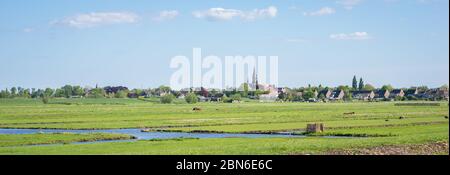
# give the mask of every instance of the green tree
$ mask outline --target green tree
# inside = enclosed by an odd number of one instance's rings
[[[130,92],[136,94],[138,97],[143,96],[145,94],[144,90],[140,89],[134,89]]]
[[[288,92],[285,100],[286,101],[292,102],[294,99],[294,94],[292,92]]]
[[[44,91],[41,89],[37,89],[37,90],[33,88],[32,90],[31,97],[32,98],[38,98],[44,96]]]
[[[82,87],[78,86],[73,86],[72,91],[72,95],[77,96],[82,96],[86,95],[84,93],[84,89]]]
[[[344,93],[344,98],[343,96],[344,101],[351,101],[353,98],[352,94],[349,88],[345,88],[347,89],[343,89]]]
[[[318,89],[317,89],[319,92],[325,89],[322,85],[323,84],[319,84]]]
[[[24,88],[20,87],[17,87],[17,92],[16,96],[21,97],[23,96],[24,92]]]
[[[350,91],[350,87],[348,86],[341,86],[343,85],[340,86],[336,89],[346,91],[348,91],[346,90]]]
[[[48,104],[49,102],[49,97],[45,96],[42,97],[42,101],[44,104]]]
[[[10,96],[9,90],[7,89],[3,90],[0,92],[0,98],[9,98]]]
[[[323,100],[327,99],[326,98],[325,94],[321,93],[318,98],[323,101]]]
[[[241,95],[237,93],[238,94],[235,94],[231,97],[232,101],[241,101]]]
[[[44,91],[44,96],[48,97],[52,97],[54,94],[54,90],[50,88],[46,88]]]
[[[11,96],[9,97],[13,98],[17,96],[17,88],[16,87],[12,87],[11,90]]]
[[[364,90],[363,89],[365,85],[364,82],[362,78],[360,78],[358,89],[360,90]]]
[[[419,91],[425,92],[426,91],[430,89],[426,86],[420,86],[418,87],[417,87]]]
[[[244,97],[248,97],[249,91],[249,87],[248,83],[244,83],[243,86],[243,91],[242,96]]]
[[[356,90],[358,87],[358,82],[356,76],[354,76],[352,82],[352,86],[353,90]]]
[[[285,93],[279,93],[278,98],[279,99],[285,101],[286,99],[287,94]]]
[[[394,100],[397,101],[405,101],[406,99],[406,97],[396,96]]]
[[[222,97],[222,102],[225,103],[230,103],[231,101],[229,97],[228,99],[228,97],[225,93]]]
[[[26,98],[30,98],[31,96],[31,94],[30,89],[23,89],[20,94],[21,97]]]
[[[193,93],[188,93],[185,97],[185,101],[190,104],[194,104],[198,102],[198,100],[197,96]]]
[[[59,88],[58,87],[55,91],[54,96],[57,97],[65,97],[64,90]]]
[[[89,96],[87,97],[92,98],[104,98],[106,94],[105,90],[101,88],[96,88],[92,89],[89,93]]]
[[[164,104],[168,104],[172,103],[173,99],[175,98],[174,95],[170,94],[165,94],[167,95],[163,95],[160,99],[160,102]]]
[[[364,85],[364,86],[363,90],[368,91],[374,91],[376,89],[373,85],[369,84],[368,84]]]
[[[171,88],[167,86],[161,85],[158,89],[159,94],[163,94],[168,93],[171,91]]]
[[[128,96],[128,92],[124,90],[119,90],[115,95],[114,97],[117,98],[127,98]]]
[[[385,91],[389,91],[389,92],[393,90],[394,89],[392,85],[383,85],[381,89],[381,90]]]
[[[297,92],[294,96],[293,101],[299,102],[304,100],[302,95],[299,95]]]
[[[310,89],[305,91],[304,90],[303,97],[305,100],[308,100],[315,97],[314,92]]]
[[[64,97],[68,98],[72,96],[73,94],[73,87],[70,85],[66,85],[62,87],[62,89],[64,93]]]

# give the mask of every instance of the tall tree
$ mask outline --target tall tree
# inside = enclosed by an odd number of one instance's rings
[[[359,85],[358,89],[361,90],[364,88],[365,84],[362,78],[360,78]]]
[[[344,98],[343,96],[344,101],[351,101],[353,99],[352,94],[349,89],[350,88],[345,88],[347,89],[343,89],[344,93]]]
[[[307,100],[308,100],[315,97],[315,96],[313,91],[309,89],[309,90],[304,91],[303,96],[304,99]]]
[[[105,89],[99,88],[94,88],[96,89],[92,89],[90,92],[88,97],[91,98],[104,98],[106,94],[107,93],[103,90]]]
[[[70,85],[65,85],[65,86],[61,88],[64,92],[64,96],[67,98],[71,97],[73,94],[73,87]]]
[[[0,98],[9,98],[10,96],[9,90],[6,88],[6,89],[1,91],[0,94]]]
[[[170,93],[171,89],[169,86],[167,86],[161,85],[158,89],[158,91],[159,95],[163,94]]]
[[[20,96],[24,98],[30,98],[31,96],[31,94],[30,89],[22,89]]]
[[[16,87],[12,87],[11,90],[11,97],[14,98],[17,94],[17,88]]]
[[[52,97],[54,93],[54,90],[50,88],[46,88],[44,92],[44,96],[47,97]]]
[[[392,91],[394,89],[392,85],[383,85],[381,89],[384,91]]]
[[[84,96],[84,89],[80,86],[73,86],[72,91],[72,95],[78,96],[82,97],[80,96]]]
[[[243,91],[242,96],[244,97],[248,97],[249,90],[249,86],[248,83],[244,83],[243,86]]]
[[[358,82],[356,76],[354,76],[353,79],[352,83],[352,87],[355,91],[358,87]]]
[[[368,84],[364,85],[364,86],[363,90],[368,91],[374,91],[376,89],[373,85],[369,84]]]
[[[60,88],[57,88],[54,93],[54,96],[57,97],[65,97],[64,90]]]

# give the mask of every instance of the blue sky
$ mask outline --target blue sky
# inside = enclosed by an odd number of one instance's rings
[[[37,0],[0,1],[0,88],[16,86],[41,88],[48,87],[58,87],[68,84],[91,86],[123,85],[135,88],[157,87],[162,84],[169,84],[170,76],[175,70],[169,68],[170,59],[177,55],[191,56],[193,47],[201,47],[204,55],[214,54],[221,57],[232,55],[279,56],[279,85],[287,86],[323,85],[327,86],[350,85],[353,75],[364,78],[365,82],[378,86],[385,84],[391,84],[397,87],[407,87],[415,85],[426,85],[434,87],[449,83],[449,0],[287,0],[283,1],[267,0],[201,0],[191,1],[179,0],[151,1],[137,0],[133,1],[117,0]]]

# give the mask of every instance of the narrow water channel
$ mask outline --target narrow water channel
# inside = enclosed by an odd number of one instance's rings
[[[174,132],[143,132],[139,129],[120,129],[98,130],[71,130],[49,129],[0,129],[0,134],[24,134],[47,133],[111,133],[124,134],[131,135],[135,137],[139,140],[162,139],[185,138],[238,138],[236,137],[243,138],[255,138],[276,137],[280,138],[280,137],[284,138],[291,137],[307,137],[302,135],[280,134],[243,134],[235,133],[237,134],[227,133],[196,133]]]

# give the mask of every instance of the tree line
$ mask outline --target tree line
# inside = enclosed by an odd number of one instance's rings
[[[177,91],[173,90],[168,86],[160,86],[156,88],[140,89],[132,89],[122,86],[108,86],[100,88],[96,84],[96,88],[67,85],[56,89],[48,88],[43,89],[15,87],[4,89],[0,91],[0,98],[41,98],[45,99],[52,98],[144,98],[154,96],[161,97],[160,99],[162,103],[171,103],[176,98],[183,97],[187,103],[195,103],[200,100],[199,97],[215,98],[219,98],[224,102],[228,102],[239,101],[243,98],[257,99],[261,95],[270,93],[267,91],[259,90],[249,90],[249,84],[243,83],[239,89],[225,90],[220,90],[201,88],[195,90],[192,88],[182,91]],[[378,89],[372,85],[364,82],[363,78],[359,78],[359,82],[355,75],[352,80],[351,86],[343,85],[337,87],[311,86],[295,88],[285,88],[285,92],[279,93],[278,100],[285,101],[306,101],[313,98],[321,99],[325,99],[324,93],[317,93],[328,90],[343,90],[345,95],[343,100],[352,100],[352,92],[359,91],[367,91],[384,90],[391,91],[395,88],[391,85],[384,85]],[[428,90],[428,87],[424,86],[415,87],[422,91]],[[447,85],[440,87],[443,88],[448,89]]]

